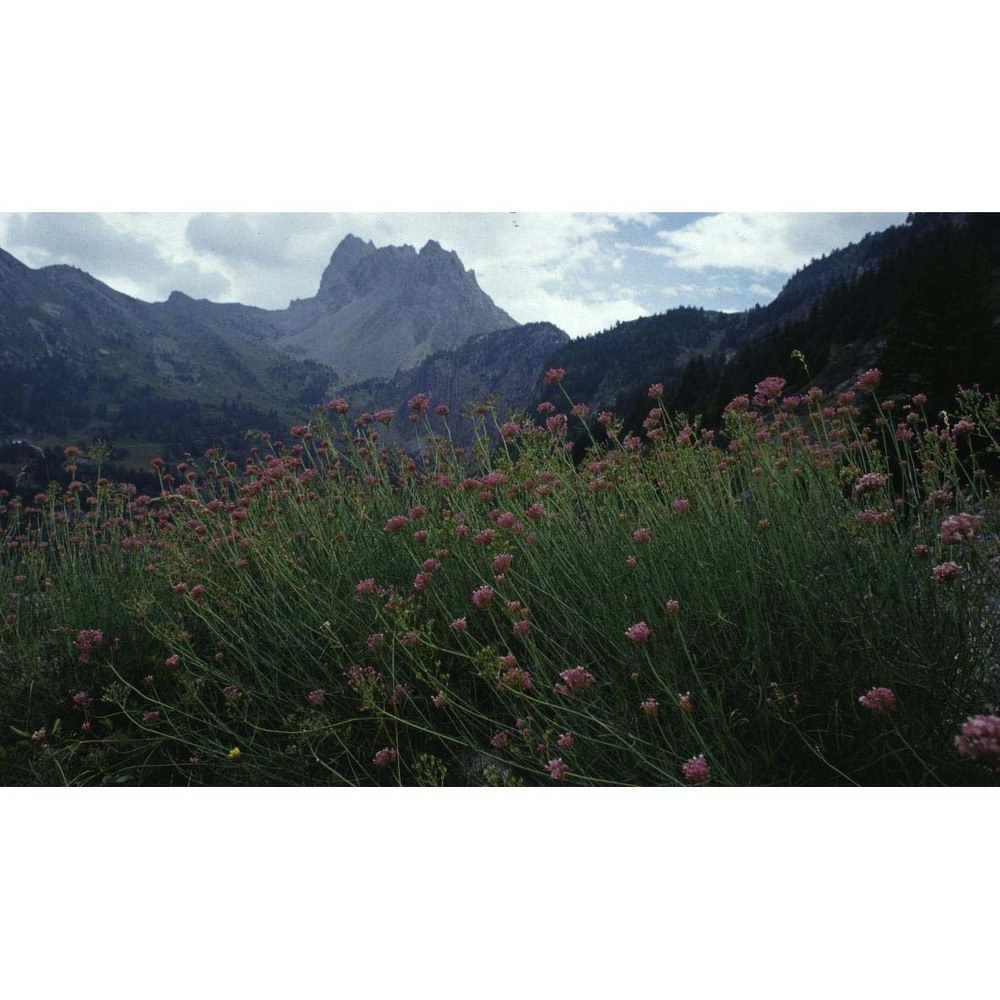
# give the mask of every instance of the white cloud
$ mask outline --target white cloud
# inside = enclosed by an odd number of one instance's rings
[[[703,217],[682,228],[656,232],[661,243],[649,246],[633,246],[635,250],[665,258],[673,266],[684,270],[739,269],[761,274],[790,274],[810,260],[861,238],[869,231],[876,231],[903,220],[899,213],[864,214],[858,213],[722,213]]]

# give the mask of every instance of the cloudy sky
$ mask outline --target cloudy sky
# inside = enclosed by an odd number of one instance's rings
[[[118,290],[148,301],[163,301],[176,288],[196,298],[241,302],[272,309],[285,308],[291,299],[312,296],[335,245],[350,232],[379,246],[410,244],[419,249],[431,238],[457,253],[495,302],[521,323],[547,319],[574,336],[595,332],[614,323],[688,304],[730,311],[770,302],[795,270],[825,253],[904,220],[903,213],[432,213],[74,213],[0,213],[0,246],[32,268],[61,262],[78,266]]]

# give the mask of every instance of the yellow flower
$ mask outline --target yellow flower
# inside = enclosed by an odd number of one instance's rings
[[[230,759],[234,760],[238,760],[241,756],[241,752],[238,747],[234,747],[229,751],[228,755]]]

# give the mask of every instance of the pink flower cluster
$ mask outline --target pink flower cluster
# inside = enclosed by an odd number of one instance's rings
[[[782,392],[786,384],[786,379],[775,376],[769,376],[755,386],[755,394],[753,398],[754,405],[760,406],[772,404]]]
[[[380,768],[385,768],[392,764],[397,759],[397,752],[394,748],[388,747],[380,750],[373,756],[373,763]]]
[[[870,472],[863,475],[859,478],[854,487],[854,492],[859,494],[868,490],[884,487],[888,482],[888,477],[882,474],[874,472]]]
[[[972,759],[989,763],[996,769],[1000,771],[1000,717],[993,715],[984,715],[980,714],[968,718],[961,728],[960,734],[955,737],[954,744],[959,753]]]
[[[323,702],[326,696],[326,691],[323,689],[315,689],[307,694],[307,701],[312,705],[317,705]]]
[[[956,579],[962,574],[962,569],[960,565],[952,561],[948,561],[933,567],[932,574],[934,581],[938,583],[945,583]]]
[[[567,696],[584,690],[597,682],[593,674],[581,667],[575,667],[559,673],[562,683],[557,683],[554,687],[554,691],[558,694]]]
[[[551,780],[556,781],[562,780],[568,770],[567,765],[563,762],[561,758],[556,758],[548,762],[547,767]]]
[[[654,698],[650,697],[641,702],[639,707],[647,717],[654,717],[658,712],[659,704]]]
[[[710,767],[705,758],[704,753],[690,759],[682,765],[682,774],[687,781],[694,783],[705,783],[709,781],[711,776],[710,771]]]
[[[963,542],[972,540],[983,527],[984,521],[982,516],[966,512],[963,512],[949,517],[942,522],[938,538],[947,544],[959,544]]]
[[[543,380],[544,384],[549,385],[558,384],[562,382],[566,374],[565,369],[559,368],[554,368],[548,370],[545,374]]]
[[[866,371],[858,378],[855,384],[855,388],[859,391],[872,391],[877,388],[881,380],[881,373],[879,369],[875,368]]]
[[[79,630],[74,641],[74,646],[78,652],[78,661],[81,663],[89,663],[93,652],[103,643],[104,636],[102,630],[90,629]]]
[[[486,607],[492,599],[494,595],[493,589],[488,585],[482,585],[473,592],[471,600],[474,606],[478,608]]]
[[[496,686],[498,690],[506,689],[526,692],[533,689],[533,684],[529,671],[517,666],[510,666],[503,670]],[[508,659],[504,657],[502,661]]]
[[[859,703],[864,707],[875,714],[888,715],[895,709],[897,702],[896,694],[889,688],[885,687],[874,687],[858,699]]]
[[[626,637],[631,641],[635,643],[640,644],[647,642],[651,635],[651,631],[648,625],[643,621],[639,621],[628,628],[625,633]]]
[[[492,566],[495,573],[502,573],[509,568],[513,560],[513,556],[509,552],[496,555],[492,561]]]

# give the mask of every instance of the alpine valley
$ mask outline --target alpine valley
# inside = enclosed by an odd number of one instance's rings
[[[423,248],[378,246],[349,235],[335,248],[313,298],[294,300],[282,311],[196,300],[176,291],[162,303],[146,303],[116,291],[77,268],[61,265],[32,269],[0,249],[0,488],[30,495],[63,478],[62,453],[67,444],[88,451],[97,440],[108,443],[107,474],[150,487],[149,463],[155,456],[176,462],[215,446],[238,458],[250,448],[249,430],[280,435],[333,395],[347,400],[353,412],[402,406],[420,392],[457,413],[465,405],[488,399],[501,421],[508,409],[534,412],[540,402],[566,403],[541,377],[550,368],[566,369],[565,389],[592,414],[613,409],[633,433],[641,427],[651,383],[662,383],[668,409],[700,415],[706,427],[717,423],[724,403],[769,375],[782,376],[795,392],[814,386],[833,394],[873,365],[884,369],[886,394],[922,391],[944,406],[960,384],[1000,389],[1000,216],[983,214],[926,213],[815,260],[795,274],[771,303],[737,314],[685,307],[638,319],[574,340],[540,316],[519,324],[486,295],[455,253],[430,240]]]

